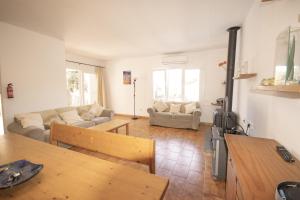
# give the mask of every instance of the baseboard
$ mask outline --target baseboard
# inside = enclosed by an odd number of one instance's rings
[[[132,115],[127,114],[115,113],[115,116],[119,116],[128,117],[132,118],[134,116]],[[144,119],[149,119],[149,117],[148,116],[144,116],[136,115],[136,117]]]

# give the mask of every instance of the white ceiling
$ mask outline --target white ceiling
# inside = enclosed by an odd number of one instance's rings
[[[199,50],[218,47],[225,47],[227,44],[227,35],[226,28],[242,23],[252,4],[253,0],[0,0],[0,20],[12,24],[64,40],[66,45],[67,50],[83,55],[87,55],[107,59],[118,57],[150,55]]]

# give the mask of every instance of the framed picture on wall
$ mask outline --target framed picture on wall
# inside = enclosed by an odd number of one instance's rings
[[[129,84],[130,86],[131,82],[131,71],[123,71],[123,84],[128,85]]]

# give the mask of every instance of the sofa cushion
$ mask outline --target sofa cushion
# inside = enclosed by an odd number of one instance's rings
[[[73,124],[79,122],[84,121],[78,114],[77,110],[73,110],[69,111],[60,113],[61,118],[68,124]]]
[[[184,106],[185,110],[185,114],[191,114],[196,108],[196,104],[194,103],[189,103],[191,104],[187,104]]]
[[[43,120],[45,122],[51,119],[51,118],[55,118],[59,117],[57,112],[53,109],[49,110],[47,110],[39,112],[40,113]]]
[[[156,101],[153,106],[156,110],[156,111],[160,112],[164,112],[167,108],[168,110],[168,105],[164,102],[160,101]]]
[[[172,117],[173,120],[184,121],[192,121],[193,117],[193,115],[191,114],[179,113],[175,113],[177,114],[173,114]]]
[[[64,112],[73,111],[71,110],[76,110],[76,107],[65,107],[61,108],[58,108],[54,110],[59,114]]]
[[[97,125],[105,122],[110,121],[110,117],[95,117],[95,118],[91,120]]]
[[[201,107],[200,106],[199,102],[182,102],[168,101],[170,102],[165,102],[168,106],[168,108],[164,111],[166,112],[170,112],[170,105],[173,104],[181,104],[180,112],[183,113],[185,113],[185,105],[193,103],[195,103],[196,107],[197,108]]]
[[[81,116],[85,113],[88,112],[89,112],[89,111],[91,107],[91,105],[83,105],[85,106],[81,106],[77,107],[78,114]]]
[[[22,119],[27,115],[31,113],[19,113],[21,114],[16,114],[15,113],[14,118],[16,122],[21,124],[21,119]]]
[[[89,112],[84,112],[86,113],[83,113],[80,117],[86,121],[90,121],[94,119],[96,116],[93,114]]]
[[[43,121],[41,116],[40,113],[27,113],[29,114],[23,115],[20,119],[19,117],[22,126],[23,128],[27,128],[33,126],[33,127],[37,127],[41,129],[44,129]]]
[[[52,116],[54,117],[47,119],[48,120],[44,121],[44,125],[46,129],[50,129],[50,128],[52,124],[53,123],[66,124],[66,122],[62,120],[59,116]]]
[[[180,112],[181,104],[170,104],[170,111],[168,112],[175,113],[179,113]]]
[[[101,115],[104,109],[104,108],[97,103],[96,103],[91,106],[89,111],[88,112],[98,117],[99,116]]]
[[[78,121],[80,122],[76,122],[70,125],[84,128],[88,128],[93,126],[96,124],[92,121]]]

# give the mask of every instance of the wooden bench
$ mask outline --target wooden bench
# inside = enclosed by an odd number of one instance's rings
[[[85,149],[90,151],[97,152],[111,156],[148,165],[151,173],[155,174],[155,141],[150,139],[140,138],[131,136],[119,135],[113,134],[106,132],[83,128],[60,124],[55,123],[51,125],[50,138],[50,143],[53,144],[58,145],[60,142]]]

